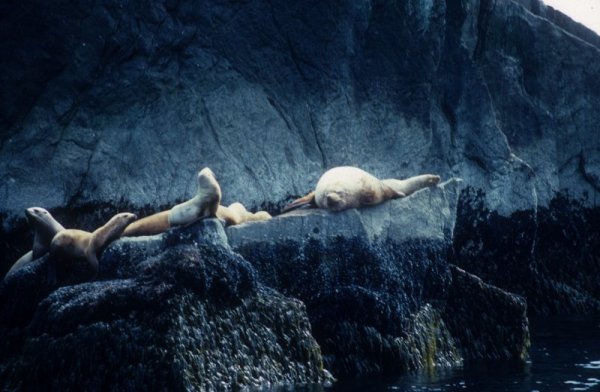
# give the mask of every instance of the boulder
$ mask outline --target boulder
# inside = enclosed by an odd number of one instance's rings
[[[49,279],[50,262],[47,255],[27,265],[0,283],[0,331],[5,338],[0,344],[0,374],[3,388],[29,389],[42,384],[55,389],[69,389],[77,384],[96,391],[108,385],[125,389],[158,388],[181,390],[207,390],[332,382],[328,369],[337,377],[360,374],[385,374],[453,366],[483,359],[526,359],[529,342],[525,300],[490,285],[449,263],[461,181],[452,179],[436,187],[424,189],[408,197],[361,209],[334,213],[322,210],[299,210],[268,220],[224,228],[218,219],[208,219],[155,236],[121,239],[111,243],[101,256],[99,276],[92,282],[82,269],[87,265],[56,260],[53,265],[68,265],[57,269],[53,280]]]
[[[100,281],[74,283],[72,274],[58,275],[58,283],[52,286],[46,279],[48,264],[47,256],[23,268],[0,284],[0,329],[2,333],[0,375],[2,389],[37,389],[41,384],[54,391],[80,387],[91,391],[110,389],[227,390],[292,384],[329,382],[333,379],[324,368],[319,346],[312,336],[304,304],[296,299],[288,298],[258,282],[256,272],[249,263],[231,251],[227,244],[220,221],[209,220],[183,230],[177,230],[161,237],[120,240],[107,249],[101,260]]]
[[[373,207],[334,213],[323,210],[300,210],[266,221],[229,227],[227,233],[231,247],[254,265],[265,283],[286,295],[301,299],[306,305],[315,337],[322,347],[326,367],[336,375],[396,373],[417,369],[456,365],[480,359],[525,359],[529,343],[525,300],[489,285],[449,264],[456,216],[454,212],[460,191],[460,181],[452,180],[435,187],[422,190],[409,197],[390,201]],[[478,319],[484,309],[484,321]]]

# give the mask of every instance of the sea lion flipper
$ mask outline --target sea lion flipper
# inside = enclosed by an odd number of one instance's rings
[[[91,268],[92,269],[93,277],[96,277],[98,273],[99,269],[99,262],[95,251],[91,245],[86,249],[85,255],[87,260],[88,261]]]
[[[301,198],[295,200],[291,203],[287,205],[283,208],[282,213],[284,213],[300,208],[307,206],[310,208],[316,208],[315,195],[314,191]]]
[[[15,262],[9,270],[5,275],[5,278],[13,273],[20,268],[33,260],[33,251],[29,251]]]

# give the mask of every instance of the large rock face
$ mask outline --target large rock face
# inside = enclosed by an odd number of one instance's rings
[[[37,204],[54,210],[62,219],[92,226],[111,215],[115,208],[137,210],[170,205],[193,194],[193,173],[207,165],[216,172],[224,192],[224,202],[240,201],[252,207],[263,205],[276,211],[284,200],[310,190],[324,169],[343,164],[357,165],[381,177],[404,177],[427,171],[464,178],[467,187],[460,201],[455,263],[500,285],[525,295],[534,303],[533,311],[598,311],[598,283],[582,282],[569,270],[554,271],[555,262],[547,262],[546,249],[562,237],[553,234],[566,205],[576,204],[575,228],[584,225],[596,211],[595,201],[600,187],[600,140],[594,135],[600,119],[600,57],[598,37],[535,0],[446,0],[389,2],[377,1],[314,2],[258,1],[225,4],[220,2],[166,1],[151,2],[109,0],[98,3],[57,1],[6,2],[1,6],[0,61],[0,210],[3,228],[3,271],[25,250],[24,231],[23,209]],[[599,254],[598,225],[590,225],[592,240],[580,240],[580,246]],[[574,263],[595,274],[599,272],[597,259],[574,255]],[[480,233],[493,232],[502,224],[502,235],[484,239]],[[559,298],[582,298],[577,305]]]

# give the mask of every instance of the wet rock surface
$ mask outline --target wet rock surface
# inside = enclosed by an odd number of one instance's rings
[[[78,267],[59,269],[54,284],[48,280],[49,261],[47,256],[30,263],[0,284],[0,332],[8,338],[1,341],[0,373],[4,388],[32,388],[37,384],[59,389],[80,385],[100,389],[104,384],[125,389],[164,388],[179,390],[230,389],[288,384],[331,382],[327,369],[339,378],[350,374],[383,374],[443,366],[456,366],[475,359],[524,359],[529,345],[524,299],[489,285],[449,264],[460,181],[452,180],[435,187],[370,208],[335,213],[319,210],[301,210],[266,221],[225,228],[219,220],[210,219],[156,236],[121,239],[111,244],[102,254],[98,279],[90,282]]]
[[[1,388],[31,390],[42,386],[55,391],[79,386],[87,390],[101,390],[106,387],[122,389],[216,390],[331,381],[330,375],[323,369],[320,348],[312,336],[304,304],[296,299],[285,297],[259,283],[256,272],[249,263],[229,250],[220,222],[211,220],[158,237],[118,241],[102,256],[100,280],[73,284],[71,275],[59,275],[57,284],[51,285],[47,280],[48,256],[30,264],[0,284],[2,345],[0,367]],[[135,250],[148,252],[143,256]]]
[[[525,302],[522,298],[482,283],[474,284],[448,263],[452,245],[456,205],[460,189],[460,181],[452,180],[436,188],[422,190],[405,199],[394,200],[374,207],[337,213],[319,210],[296,211],[266,222],[230,227],[227,232],[231,246],[254,265],[265,282],[288,296],[299,298],[305,303],[315,337],[322,346],[326,367],[337,375],[343,375],[391,373],[436,366],[449,366],[480,358],[524,359],[529,344]]]

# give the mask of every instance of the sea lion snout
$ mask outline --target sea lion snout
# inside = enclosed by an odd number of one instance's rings
[[[137,220],[137,215],[132,213],[124,213],[123,218],[125,220],[129,222],[131,222]]]
[[[26,215],[29,217],[31,217],[42,214],[42,213],[46,211],[38,207],[30,207],[25,210]]]

